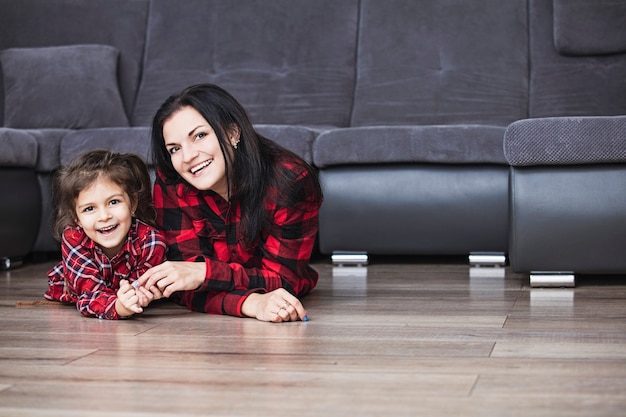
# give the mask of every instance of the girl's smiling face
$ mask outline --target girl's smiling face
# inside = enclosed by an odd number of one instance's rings
[[[105,177],[100,176],[90,186],[79,193],[75,203],[75,208],[78,225],[82,227],[85,232],[103,251],[109,258],[113,258],[121,249],[126,242],[132,221],[132,214],[134,210],[131,200],[123,188]]]
[[[226,162],[220,146],[219,141],[214,129],[198,111],[192,107],[186,106],[175,112],[163,125],[163,135],[166,149],[170,155],[172,164],[177,173],[191,185],[199,190],[212,190],[227,200],[229,199],[226,172]],[[233,144],[238,141],[238,132],[233,132],[230,139]]]

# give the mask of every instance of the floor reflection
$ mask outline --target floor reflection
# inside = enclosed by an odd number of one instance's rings
[[[549,289],[542,288],[540,289],[530,289],[530,301],[531,307],[556,306],[574,306],[575,291],[572,289],[559,288]]]
[[[332,268],[332,291],[334,296],[367,296],[367,278],[368,268],[363,266],[340,266]]]
[[[481,297],[485,296],[487,293],[491,296],[498,294],[503,297],[505,292],[505,268],[498,266],[471,266],[469,269],[469,291],[472,298]]]

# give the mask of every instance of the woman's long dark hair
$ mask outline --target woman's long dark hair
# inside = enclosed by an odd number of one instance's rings
[[[156,113],[152,125],[152,150],[154,163],[170,184],[184,182],[173,166],[170,155],[166,148],[163,133],[163,125],[175,113],[185,107],[191,107],[198,111],[214,130],[226,162],[226,178],[228,185],[228,194],[233,202],[239,203],[241,208],[241,222],[245,243],[252,244],[266,227],[271,219],[267,219],[264,204],[264,199],[270,186],[274,186],[279,190],[286,190],[280,198],[289,198],[288,188],[294,178],[276,172],[278,158],[287,156],[302,165],[316,181],[317,197],[321,199],[321,192],[315,170],[293,153],[259,134],[255,131],[243,106],[230,94],[222,88],[212,84],[199,84],[188,87],[178,94],[170,96],[162,105]],[[234,152],[229,152],[227,148],[232,146],[227,134],[234,127],[239,128],[240,140]]]

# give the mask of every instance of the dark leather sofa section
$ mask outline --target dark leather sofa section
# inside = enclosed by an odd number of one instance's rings
[[[35,67],[9,61],[25,52],[1,55],[0,92],[1,139],[13,144],[26,134],[36,154],[29,164],[18,165],[8,157],[0,165],[1,180],[11,189],[39,190],[39,198],[24,197],[35,230],[20,239],[20,253],[58,251],[50,230],[52,211],[51,178],[56,168],[80,153],[97,147],[140,154],[149,162],[149,127],[152,115],[164,98],[188,85],[200,82],[217,83],[233,93],[245,106],[260,132],[292,149],[318,168],[326,199],[320,214],[319,246],[323,254],[353,250],[372,254],[463,255],[473,252],[509,252],[514,266],[521,271],[550,266],[550,262],[525,261],[528,250],[540,237],[522,233],[517,220],[535,217],[543,208],[530,191],[558,195],[551,187],[548,167],[578,175],[576,193],[583,198],[596,171],[620,170],[624,161],[590,163],[584,159],[562,168],[559,162],[520,167],[506,154],[505,133],[514,122],[540,120],[557,123],[561,133],[576,129],[576,117],[617,117],[626,113],[626,34],[620,19],[626,9],[626,0],[482,0],[471,2],[452,0],[285,0],[233,2],[218,0],[101,0],[0,0],[0,50],[63,47],[98,45],[116,48],[117,66],[114,76],[124,117],[112,123],[113,112],[94,112],[93,120],[71,118],[96,103],[111,105],[111,72],[83,84],[78,81],[89,71],[90,57],[50,65],[42,78],[31,75]],[[577,223],[609,227],[621,217],[605,216],[600,206],[570,218]],[[540,236],[554,254],[554,267],[565,267],[574,254],[567,246]],[[34,93],[51,90],[55,93],[24,109],[19,108]],[[56,112],[66,109],[69,113],[53,123],[47,121],[46,103]],[[547,173],[529,189],[522,180],[536,170]],[[39,83],[54,78],[55,68],[61,75],[75,71],[72,81]],[[19,168],[26,171],[24,180],[10,182],[8,172]],[[533,138],[539,149],[555,132],[549,130]],[[16,86],[21,77],[33,77],[31,90]],[[580,136],[588,148],[595,146],[595,135]],[[573,263],[574,270],[596,269],[594,265]],[[617,214],[620,201],[607,200]],[[603,246],[622,242],[618,239],[597,243]],[[45,50],[53,62],[56,50]]]

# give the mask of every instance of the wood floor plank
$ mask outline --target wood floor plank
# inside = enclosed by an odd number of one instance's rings
[[[495,358],[420,358],[365,356],[323,356],[210,354],[197,352],[183,352],[165,351],[143,355],[138,351],[100,350],[67,363],[50,361],[42,362],[35,360],[7,363],[0,372],[0,379],[72,380],[86,373],[85,369],[94,371],[100,380],[115,381],[128,372],[135,375],[136,380],[144,379],[149,380],[158,379],[160,375],[176,375],[180,378],[197,382],[203,374],[215,371],[305,372],[314,372],[320,374],[391,374],[412,373],[426,375],[483,375],[504,376],[512,378],[523,377],[543,377],[547,375],[563,377],[590,378],[599,376],[626,379],[626,365],[619,361],[604,359],[586,360]]]
[[[107,321],[83,317],[72,307],[37,305],[46,286],[46,271],[53,263],[33,264],[10,271],[0,271],[0,416],[193,416],[216,415],[243,416],[517,416],[618,416],[626,406],[626,278],[585,277],[575,289],[536,289],[528,287],[528,277],[506,269],[496,277],[472,273],[467,265],[458,262],[382,261],[360,269],[337,269],[323,260],[313,266],[321,273],[318,287],[303,300],[312,321],[271,325],[248,319],[193,313],[166,301],[129,320]]]
[[[256,414],[248,408],[266,410],[274,408],[281,415],[292,415],[298,412],[303,401],[308,402],[308,411],[313,415],[324,411],[333,413],[336,406],[346,406],[347,399],[356,400],[351,405],[357,413],[384,403],[396,403],[404,407],[417,402],[417,397],[434,395],[451,398],[459,397],[466,398],[476,379],[471,376],[392,374],[386,375],[363,373],[357,376],[337,373],[323,378],[312,372],[303,373],[243,372],[215,372],[206,374],[193,385],[169,380],[170,374],[166,373],[153,382],[133,379],[133,390],[118,382],[94,381],[86,378],[76,382],[64,382],[64,390],[58,391],[55,382],[24,382],[0,393],[0,402],[5,407],[32,407],[32,398],[49,398],[47,406],[53,408],[77,408],[84,404],[98,404],[104,391],[109,398],[115,398],[107,405],[111,412],[133,409],[157,413],[165,407],[182,410],[191,414],[206,412],[208,406],[212,413],[221,414],[233,412]],[[388,390],[380,387],[410,387],[410,391],[405,389]],[[242,403],[242,392],[246,393],[244,405]],[[150,401],[137,401],[148,397]],[[123,374],[127,379],[131,375]]]
[[[497,342],[491,356],[496,357],[540,358],[585,359],[612,359],[620,362],[626,360],[626,351],[624,343],[549,343],[541,342],[529,344],[517,343]]]
[[[529,376],[518,376],[514,378],[504,375],[481,375],[473,391],[473,395],[502,395],[547,396],[552,395],[552,391],[558,390],[562,395],[575,396],[582,391],[588,396],[603,396],[626,399],[626,380],[622,377],[580,376],[547,376],[543,375]]]
[[[0,364],[4,361],[25,360],[35,360],[39,363],[47,360],[69,362],[94,352],[94,350],[65,348],[30,348],[18,347],[12,348],[8,347],[0,348]]]

